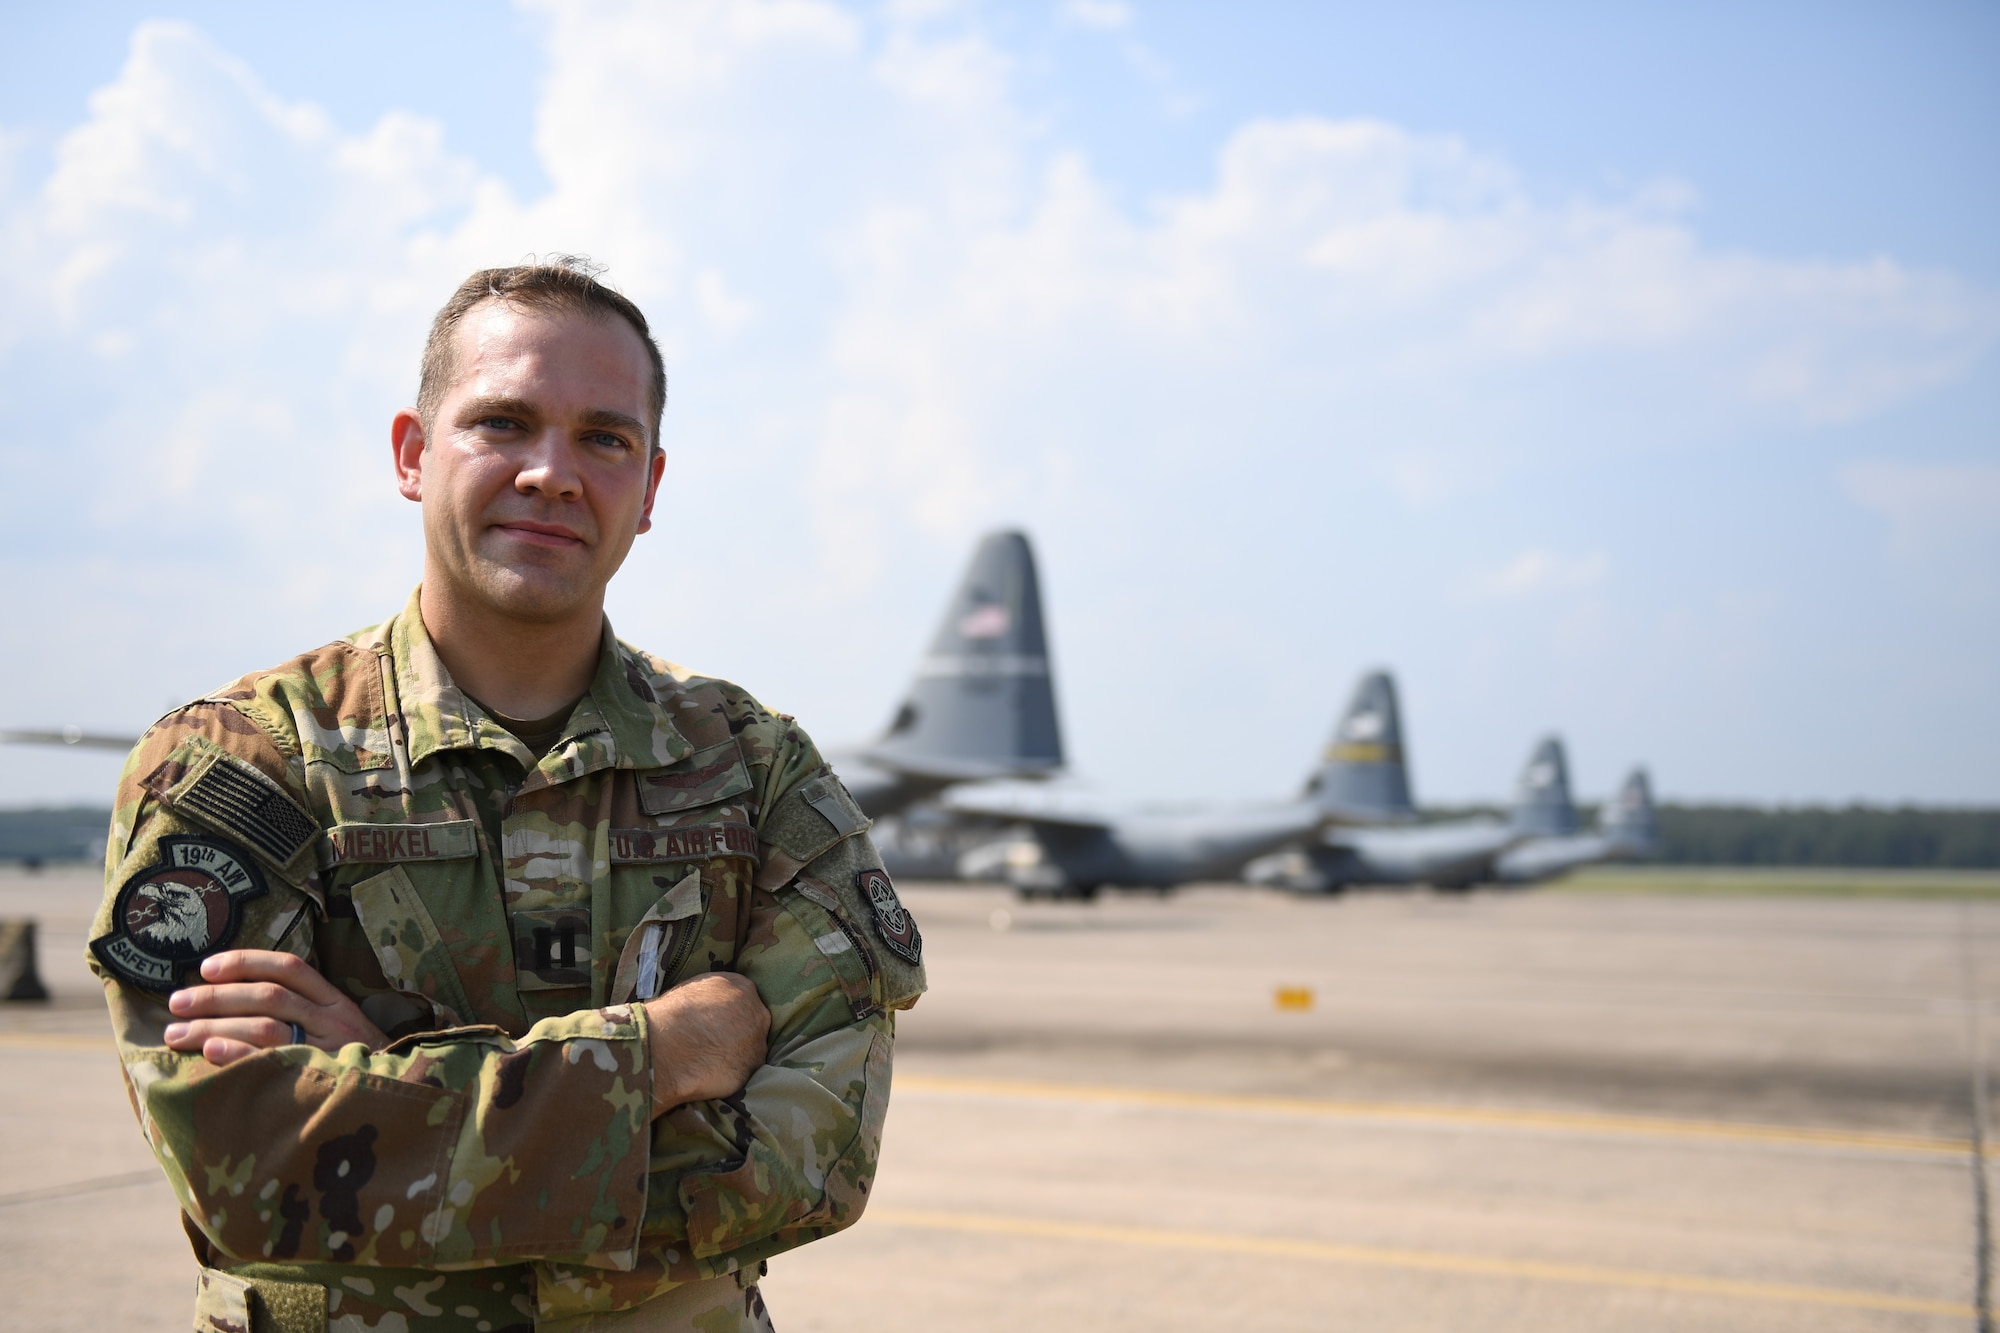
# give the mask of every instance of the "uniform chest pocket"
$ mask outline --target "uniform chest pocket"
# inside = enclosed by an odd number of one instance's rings
[[[610,993],[612,1004],[647,1000],[661,993],[672,981],[698,932],[706,909],[701,869],[695,866],[661,896],[626,937]]]
[[[351,896],[356,917],[388,983],[398,991],[426,1000],[435,1012],[438,1027],[455,1027],[477,1021],[448,947],[435,922],[404,868],[398,865],[353,885]]]

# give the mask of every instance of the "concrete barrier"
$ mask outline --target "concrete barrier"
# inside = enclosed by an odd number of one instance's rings
[[[49,999],[49,993],[39,977],[36,962],[36,923],[31,920],[0,920],[0,999],[7,1001],[37,1001]]]

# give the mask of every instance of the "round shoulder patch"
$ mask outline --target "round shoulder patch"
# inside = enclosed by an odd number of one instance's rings
[[[866,869],[857,874],[858,888],[871,905],[875,927],[885,946],[902,959],[914,965],[920,965],[922,956],[922,938],[914,920],[900,902],[889,876],[882,869]]]
[[[232,843],[216,838],[175,836],[162,839],[157,850],[161,859],[132,876],[119,891],[113,904],[111,929],[89,945],[102,964],[122,978],[149,991],[175,990],[185,969],[230,946],[240,928],[243,902],[266,893],[265,880],[248,853]]]

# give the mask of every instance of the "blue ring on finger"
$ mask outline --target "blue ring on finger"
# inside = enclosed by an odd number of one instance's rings
[[[306,1035],[300,1024],[295,1021],[290,1024],[290,1032],[291,1044],[297,1045],[306,1044]]]

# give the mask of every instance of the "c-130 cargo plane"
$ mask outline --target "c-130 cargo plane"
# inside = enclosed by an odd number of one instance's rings
[[[1314,842],[1272,854],[1246,866],[1243,878],[1252,883],[1309,892],[1338,892],[1350,885],[1426,885],[1460,891],[1484,883],[1533,884],[1595,861],[1652,855],[1656,840],[1649,787],[1643,770],[1634,771],[1617,798],[1601,815],[1599,832],[1583,833],[1570,791],[1566,753],[1560,738],[1550,736],[1537,743],[1519,779],[1507,820],[1478,818],[1404,827],[1330,827]],[[1357,822],[1400,826],[1416,818],[1394,684],[1386,672],[1364,676],[1315,782],[1332,783],[1342,808]]]
[[[1112,815],[1063,809],[1024,793],[966,788],[942,798],[943,817],[920,809],[880,831],[877,837],[891,872],[904,876],[1001,880],[1026,896],[1089,899],[1105,884],[1162,888],[1195,881],[1237,878],[1305,892],[1335,892],[1351,884],[1424,884],[1457,889],[1484,882],[1529,882],[1607,857],[1644,854],[1650,847],[1650,800],[1627,793],[1600,834],[1581,835],[1569,793],[1566,761],[1559,739],[1540,742],[1523,774],[1509,820],[1478,819],[1421,825],[1411,791],[1395,685],[1387,672],[1375,671],[1360,682],[1320,763],[1297,800],[1241,809]]]
[[[1093,899],[1104,885],[1165,889],[1191,882],[1236,879],[1248,865],[1278,849],[1309,843],[1344,820],[1412,820],[1392,685],[1379,673],[1364,679],[1320,765],[1298,799],[1235,808],[1107,813],[1067,809],[1019,790],[961,789],[941,798],[947,817],[972,823],[955,828],[934,819],[928,828],[910,818],[880,833],[878,843],[892,874],[1000,880],[1026,897]]]

